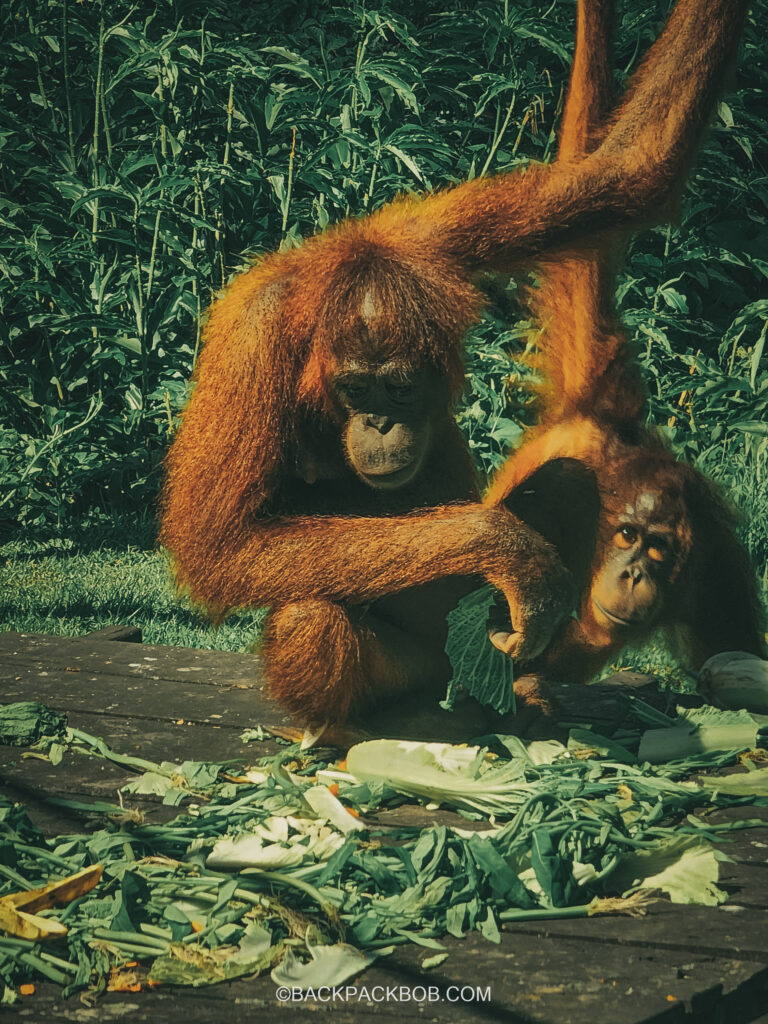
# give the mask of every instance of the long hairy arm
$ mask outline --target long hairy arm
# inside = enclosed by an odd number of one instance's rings
[[[559,162],[554,166],[533,165],[524,172],[476,180],[426,199],[421,210],[403,208],[394,215],[419,219],[418,228],[439,233],[441,247],[471,267],[513,267],[554,249],[566,248],[601,230],[632,229],[664,219],[671,199],[684,181],[725,78],[734,61],[748,4],[746,0],[678,0],[663,32],[641,64],[599,147],[588,158]]]

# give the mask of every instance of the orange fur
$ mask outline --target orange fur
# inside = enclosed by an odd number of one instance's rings
[[[571,621],[553,643],[540,665],[549,677],[579,681],[588,679],[628,642],[636,642],[658,625],[683,626],[693,665],[722,649],[744,649],[756,654],[764,653],[761,617],[754,579],[747,556],[736,537],[734,518],[714,487],[692,467],[680,465],[643,423],[645,401],[614,306],[614,267],[621,243],[615,235],[604,234],[586,248],[542,263],[539,288],[531,292],[530,305],[539,322],[540,364],[546,377],[543,421],[496,476],[485,498],[487,505],[505,504],[552,539],[560,538],[558,548],[567,566],[581,565],[579,621]],[[653,527],[673,538],[673,560],[652,577],[663,598],[662,612],[618,629],[594,608],[598,582],[607,578],[616,532],[651,495],[658,498]],[[580,0],[576,55],[561,131],[558,159],[573,160],[610,137],[608,52],[610,5]],[[582,476],[558,475],[556,459],[576,460],[583,468]],[[646,62],[624,107],[637,101],[648,75]],[[586,480],[594,480],[599,506],[581,502]],[[635,571],[649,573],[639,554]],[[578,546],[589,552],[595,546],[588,564]],[[662,64],[669,66],[669,52],[661,51]],[[551,467],[546,478],[539,471]]]
[[[471,461],[449,409],[463,382],[462,338],[483,304],[471,276],[482,267],[515,266],[603,229],[651,223],[677,187],[712,105],[716,81],[737,45],[744,0],[678,0],[675,11],[593,154],[464,184],[423,199],[405,197],[363,219],[347,220],[292,250],[268,256],[233,281],[209,311],[194,389],[166,462],[161,541],[171,552],[178,582],[217,619],[238,606],[268,603],[276,609],[264,651],[272,691],[299,715],[315,721],[323,714],[341,721],[363,691],[419,682],[427,661],[444,672],[442,616],[458,595],[450,577],[481,575],[503,588],[518,629],[520,654],[541,649],[568,604],[568,582],[551,548],[506,512],[479,507]],[[413,481],[394,491],[370,490],[345,464],[341,445],[347,428],[331,378],[350,359],[378,367],[390,362],[407,369],[428,368],[445,396],[431,414],[431,445]],[[582,392],[585,354],[566,373],[569,393]],[[573,107],[588,109],[595,99],[574,90]],[[412,601],[415,588],[437,586],[427,602]],[[363,622],[358,609],[375,601],[370,618]],[[554,343],[566,351],[571,340],[559,337]]]

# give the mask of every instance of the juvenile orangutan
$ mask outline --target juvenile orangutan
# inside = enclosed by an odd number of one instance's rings
[[[684,643],[691,667],[698,668],[710,655],[731,649],[765,656],[764,627],[754,574],[746,552],[736,536],[734,515],[713,484],[692,467],[679,462],[645,423],[645,395],[631,361],[615,308],[615,271],[622,239],[606,232],[587,247],[547,259],[542,265],[540,286],[531,293],[532,311],[541,328],[540,359],[545,385],[543,421],[495,478],[484,501],[490,508],[501,504],[550,539],[573,574],[580,592],[578,618],[570,620],[539,659],[533,659],[519,693],[536,700],[531,672],[559,682],[586,682],[628,643],[640,641],[658,626],[672,627]],[[558,160],[572,161],[598,148],[611,124],[610,4],[580,2],[576,55],[560,132]],[[504,607],[494,613],[490,639],[503,651],[512,633]]]

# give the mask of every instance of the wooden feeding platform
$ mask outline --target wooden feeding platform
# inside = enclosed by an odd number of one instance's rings
[[[356,999],[326,1003],[279,1002],[269,974],[203,989],[165,988],[135,993],[107,993],[91,1008],[76,996],[63,1001],[58,987],[37,983],[35,994],[3,1009],[9,1018],[32,1021],[193,1021],[197,1024],[234,1024],[285,1015],[285,1020],[316,1020],[329,1011],[340,1024],[377,1019],[461,1022],[507,1021],[558,1024],[624,1024],[694,1022],[725,1024],[768,1021],[768,809],[745,807],[715,812],[711,820],[765,817],[766,827],[733,832],[724,848],[733,861],[722,865],[720,884],[730,895],[720,908],[653,903],[644,918],[599,917],[507,923],[498,946],[476,934],[442,940],[451,955],[434,970],[421,971],[425,949],[406,945],[378,961],[351,985],[377,993],[428,990],[430,999]],[[34,699],[68,715],[70,725],[104,739],[115,750],[153,760],[256,758],[278,752],[277,740],[243,746],[239,733],[255,725],[287,727],[291,721],[262,693],[257,655],[144,645],[138,629],[116,627],[78,638],[12,633],[0,634],[0,700],[5,703]],[[0,785],[5,796],[24,803],[33,822],[49,836],[82,832],[102,826],[98,815],[55,808],[49,797],[114,803],[129,774],[104,760],[66,754],[61,764],[22,758],[20,748],[0,746]],[[619,694],[627,685],[644,688],[645,678],[624,674],[600,686],[563,688],[559,698],[569,720],[592,723],[597,730],[620,714]],[[458,741],[486,731],[465,714],[426,720],[398,709],[375,716],[379,735]],[[378,826],[469,824],[457,815],[410,805],[379,812],[374,819]],[[129,796],[124,805],[142,809],[148,821],[166,820],[184,808],[168,808],[149,797]],[[480,997],[466,1000],[469,988],[481,989]]]

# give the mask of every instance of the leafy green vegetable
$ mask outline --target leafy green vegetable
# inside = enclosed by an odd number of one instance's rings
[[[488,613],[494,599],[493,587],[486,586],[467,594],[447,616],[448,632],[445,650],[451,664],[453,674],[442,705],[449,710],[453,709],[457,695],[462,688],[482,704],[489,705],[502,714],[514,710],[513,669],[512,659],[490,644],[487,631]]]
[[[625,855],[614,872],[609,876],[611,885],[633,891],[640,889],[660,889],[668,894],[672,902],[687,904],[718,905],[726,900],[727,894],[715,885],[718,878],[718,860],[711,844],[695,837],[682,836],[660,843],[655,847]]]
[[[40,740],[42,736],[57,737],[63,733],[67,724],[67,716],[52,710],[41,703],[29,701],[0,705],[0,743],[13,746],[28,746]]]
[[[327,859],[343,845],[343,837],[340,833],[318,822],[311,822],[295,817],[273,817],[251,826],[253,831],[242,832],[234,837],[227,836],[217,840],[206,860],[206,867],[219,871],[239,871],[245,868],[254,867],[270,870],[296,866],[308,862],[312,863]],[[355,820],[345,811],[350,820]]]
[[[677,721],[683,723],[666,728],[645,731],[641,739],[638,754],[639,760],[657,764],[701,754],[724,752],[737,752],[763,745],[768,735],[765,716],[755,715],[745,711],[727,711],[708,706],[697,709],[680,709]]]
[[[269,734],[259,725],[258,726],[244,730],[240,735],[240,740],[242,743],[255,742],[261,742],[269,738]]]
[[[361,824],[325,786],[313,786],[304,791],[304,798],[315,813],[328,821],[344,834],[362,828]]]
[[[272,964],[283,952],[282,944],[269,947],[257,953],[255,949],[219,947],[213,950],[181,943],[173,943],[166,954],[156,958],[152,963],[148,979],[155,984],[170,984],[197,987],[212,985],[248,974],[258,974]]]
[[[580,728],[574,728],[569,731],[567,749],[578,757],[586,754],[597,759],[605,759],[624,763],[633,764],[637,762],[637,758],[621,744],[592,730]]]
[[[304,989],[339,985],[362,971],[375,960],[375,955],[364,955],[354,947],[344,943],[340,943],[330,946],[318,946],[307,943],[311,959],[306,963],[301,963],[289,949],[279,965],[271,971],[271,977],[275,984],[292,987],[296,986]]]
[[[137,960],[140,980],[174,984],[207,985],[274,967],[276,977],[300,985],[351,977],[396,943],[413,942],[442,957],[441,937],[475,930],[497,943],[501,922],[641,911],[649,888],[666,890],[673,899],[711,903],[721,900],[712,845],[721,831],[763,823],[750,820],[714,826],[690,813],[697,807],[743,804],[745,796],[728,794],[721,779],[686,781],[686,775],[727,762],[721,752],[657,767],[607,760],[613,739],[577,732],[573,752],[553,741],[525,744],[515,737],[495,737],[494,748],[508,751],[506,758],[489,755],[484,747],[379,740],[352,747],[345,771],[294,746],[223,782],[219,766],[193,761],[161,765],[116,752],[96,737],[69,728],[58,741],[74,753],[105,758],[136,771],[197,786],[201,799],[167,824],[147,824],[108,804],[91,805],[114,819],[94,832],[46,841],[18,807],[0,799],[0,896],[46,884],[95,863],[104,865],[100,883],[90,894],[46,911],[46,921],[68,929],[54,956],[38,942],[0,936],[0,981],[10,993],[25,978],[46,977],[71,994],[89,986],[103,987],[110,971]],[[365,822],[377,806],[409,797],[438,801],[471,817],[490,819],[491,827],[480,832],[442,826],[379,831]],[[736,778],[758,777],[755,787],[761,793],[762,768]],[[57,806],[90,807],[56,798]],[[339,787],[333,798],[321,781]],[[347,817],[358,827],[346,832]],[[353,818],[349,805],[366,817]]]
[[[715,790],[719,793],[745,797],[768,798],[768,768],[764,767],[741,774],[733,774],[714,778],[706,777],[699,779],[699,785],[710,790]]]
[[[421,966],[423,970],[428,970],[441,964],[449,957],[449,953],[444,952],[442,953],[437,953],[433,956],[424,958],[421,962]]]
[[[399,792],[452,806],[485,813],[508,812],[524,799],[522,795],[528,787],[524,780],[524,765],[522,760],[503,763],[497,770],[484,770],[485,749],[478,747],[457,747],[447,744],[394,740],[372,740],[352,746],[347,755],[348,770],[356,777],[367,782],[383,781]]]

